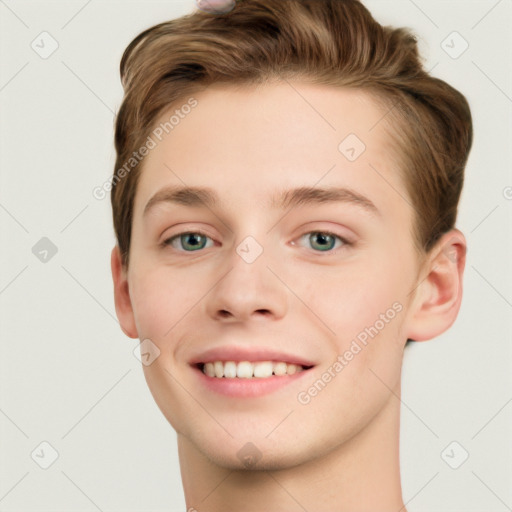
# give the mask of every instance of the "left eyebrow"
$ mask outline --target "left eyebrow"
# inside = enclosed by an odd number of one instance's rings
[[[317,205],[329,203],[350,203],[374,215],[380,215],[380,211],[370,199],[359,193],[349,188],[337,187],[320,188],[316,187],[301,187],[282,191],[270,198],[269,207],[273,209],[284,209],[304,205]],[[199,207],[214,208],[221,202],[215,190],[205,187],[165,187],[154,194],[147,203],[144,209],[143,216],[156,205],[160,203],[171,203],[191,207]]]
[[[284,191],[271,199],[270,206],[273,208],[287,209],[293,207],[304,205],[310,205],[332,203],[348,203],[353,204],[374,215],[380,215],[380,211],[370,199],[359,193],[349,188],[337,187],[320,188],[312,187],[302,187]]]

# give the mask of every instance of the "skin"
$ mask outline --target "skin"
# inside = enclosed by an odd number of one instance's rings
[[[413,213],[390,152],[385,120],[376,124],[386,111],[366,92],[295,82],[279,82],[257,87],[238,88],[213,85],[195,96],[199,104],[146,157],[136,195],[129,268],[123,268],[117,246],[111,251],[116,310],[123,331],[131,338],[149,339],[161,352],[151,365],[142,367],[155,402],[177,432],[179,457],[187,508],[202,511],[250,511],[381,512],[405,510],[400,483],[399,454],[400,379],[404,347],[408,338],[423,342],[440,334],[453,325],[460,307],[467,241],[456,228],[445,235],[422,260],[412,245]],[[203,350],[227,344],[276,348],[310,359],[316,365],[308,374],[267,396],[247,398],[227,397],[203,388],[188,361]],[[273,209],[265,204],[276,191],[303,186],[347,186],[370,199],[381,212],[375,216],[353,203],[331,203],[295,207],[288,210]],[[396,302],[403,307],[307,404],[298,402],[298,394],[310,388],[344,354],[359,333],[373,324]],[[221,202],[213,209],[160,203],[143,216],[144,206],[157,191],[167,185],[208,186],[217,191]],[[206,247],[198,250],[186,245],[158,245],[176,234],[199,229],[207,231]],[[365,142],[366,150],[352,163],[338,149],[339,143],[352,132]],[[247,263],[235,250],[247,236],[252,236],[264,251],[253,263]],[[317,238],[301,235],[328,230],[350,241],[323,252]],[[236,453],[249,441],[260,457],[249,469]]]

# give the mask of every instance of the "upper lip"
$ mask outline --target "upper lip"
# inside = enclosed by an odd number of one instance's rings
[[[223,361],[223,362],[230,361],[238,362],[245,361],[253,362],[266,361],[279,361],[304,366],[315,366],[313,362],[305,358],[285,352],[262,347],[248,347],[226,346],[224,347],[211,348],[192,358],[190,362],[191,365],[210,362]]]

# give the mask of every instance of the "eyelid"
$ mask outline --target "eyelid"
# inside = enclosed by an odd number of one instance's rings
[[[172,241],[184,235],[191,234],[198,234],[205,237],[211,239],[215,244],[215,241],[212,236],[201,229],[187,229],[171,235],[170,236],[166,236],[164,240],[159,244],[164,247],[171,246]],[[193,251],[183,251],[179,250],[178,252],[195,252]]]
[[[320,229],[316,229],[307,231],[303,234],[298,237],[298,241],[309,235],[317,233],[334,237],[342,242],[341,246],[333,248],[327,251],[321,251],[311,250],[316,254],[321,254],[325,256],[328,256],[333,254],[335,250],[339,250],[353,246],[355,244],[351,240],[333,231]],[[297,245],[295,242],[296,238],[292,243],[292,245]]]
[[[205,228],[200,228],[186,223],[181,223],[181,224],[173,226],[170,228],[165,229],[163,233],[170,231],[174,233],[165,236],[162,241],[162,244],[170,239],[186,234],[200,234],[207,237],[214,239],[215,235],[214,236],[212,232],[208,232]],[[179,231],[174,232],[177,228]],[[181,226],[185,224],[185,228]]]
[[[325,226],[325,224],[339,226],[339,225],[332,222],[313,221],[299,227],[301,228],[295,231],[300,234],[294,238],[296,240],[308,234],[317,233],[327,234],[339,238],[347,245],[354,245],[356,241],[356,235],[349,229],[345,227],[343,235],[342,233],[342,227],[337,227]]]
[[[332,231],[319,229],[314,229],[316,230],[311,230],[306,232],[298,238],[302,238],[303,236],[310,235],[316,233],[325,234],[339,239],[345,243],[347,244],[351,243],[349,239],[341,235],[336,232]]]

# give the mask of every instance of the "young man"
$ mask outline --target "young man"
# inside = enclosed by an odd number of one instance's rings
[[[130,338],[140,338],[146,380],[157,405],[177,433],[182,479],[188,511],[232,511],[396,512],[405,509],[401,492],[399,458],[400,381],[403,353],[407,340],[426,341],[446,331],[455,320],[461,303],[466,244],[464,235],[454,227],[465,166],[472,142],[471,114],[464,95],[422,70],[414,37],[408,31],[380,26],[358,0],[243,0],[222,16],[201,11],[146,30],[129,45],[120,64],[125,96],[116,124],[117,167],[113,177],[112,201],[117,243],[112,255],[116,310],[122,329]]]

